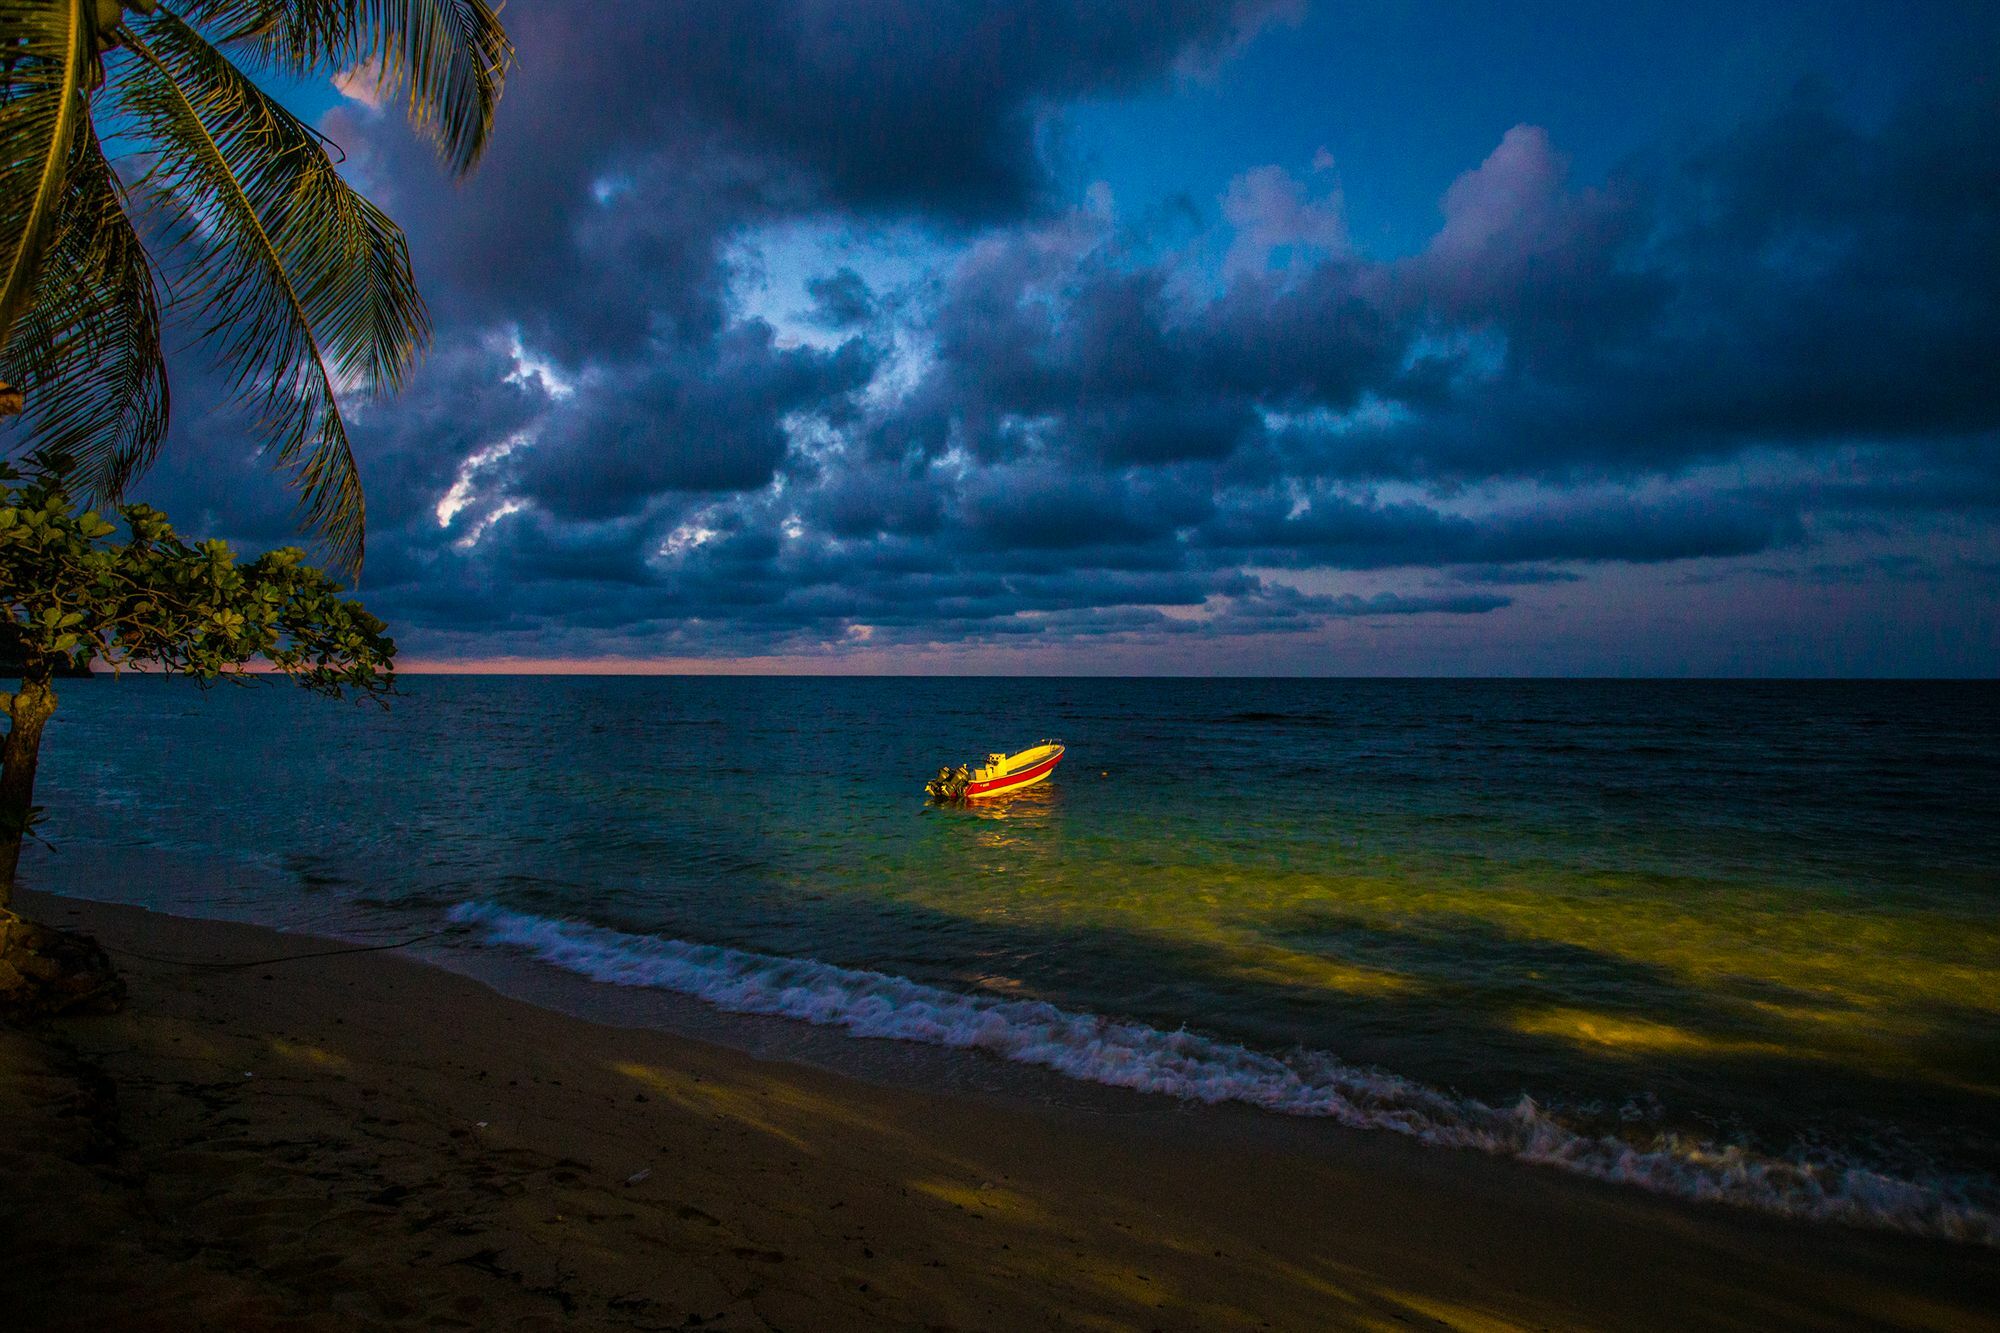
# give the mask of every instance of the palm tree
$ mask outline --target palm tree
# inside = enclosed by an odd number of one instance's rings
[[[245,70],[287,75],[365,70],[406,93],[408,114],[455,173],[468,172],[484,151],[513,51],[489,0],[122,0],[0,0],[0,414],[23,412],[34,447],[75,460],[77,479],[101,501],[115,499],[156,454],[168,427],[169,387],[160,334],[163,303],[191,313],[204,340],[257,411],[266,446],[299,489],[302,516],[337,565],[358,572],[363,552],[365,506],[341,408],[343,395],[394,392],[430,336],[401,229],[341,177],[324,139],[268,95]],[[147,240],[170,261],[164,280]]]

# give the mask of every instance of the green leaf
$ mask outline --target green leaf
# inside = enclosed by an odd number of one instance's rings
[[[77,130],[56,225],[29,305],[0,356],[0,375],[22,388],[26,401],[26,429],[42,450],[72,457],[81,486],[102,496],[113,496],[153,458],[168,429],[169,389],[161,339],[157,286],[149,258],[126,212],[121,191],[88,119]]]
[[[4,339],[31,297],[40,260],[59,209],[73,136],[84,115],[84,84],[88,65],[91,22],[85,0],[0,0],[0,34],[5,34],[6,94],[0,101],[0,339]]]
[[[409,119],[435,141],[442,156],[461,174],[472,167],[484,151],[514,50],[499,20],[497,7],[484,0],[188,0],[179,8],[194,21],[222,32],[225,45],[249,48],[266,63],[296,74],[316,73],[329,64],[344,70],[366,65],[381,70],[386,88],[406,90]]]
[[[119,85],[121,109],[162,149],[145,181],[192,255],[185,297],[199,304],[206,334],[232,369],[238,389],[257,392],[277,458],[295,473],[307,522],[324,535],[337,563],[358,570],[363,552],[365,503],[335,388],[336,372],[371,386],[394,387],[429,335],[399,231],[339,178],[316,135],[246,78],[190,27],[164,10],[126,40],[139,58]]]

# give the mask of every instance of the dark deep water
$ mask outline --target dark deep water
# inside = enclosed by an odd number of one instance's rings
[[[1535,1130],[1615,1140],[1702,1172],[1731,1151],[1832,1170],[1856,1166],[1926,1193],[1932,1229],[1989,1235],[1937,1211],[1989,1218],[2000,1127],[2000,685],[1956,683],[413,677],[387,713],[276,687],[200,691],[181,681],[134,677],[68,682],[48,738],[41,793],[56,854],[32,853],[29,882],[150,905],[351,934],[460,920],[463,948],[504,949],[588,977],[673,989],[724,1005],[989,1051],[1088,1078],[1384,1124],[1449,1144],[1510,1135],[1463,1108],[1536,1103]],[[927,809],[921,783],[940,764],[1047,736],[1071,746],[1054,783],[985,809]],[[1506,1149],[1562,1160],[1569,1140]]]

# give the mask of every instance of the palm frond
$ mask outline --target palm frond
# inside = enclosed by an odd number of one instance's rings
[[[63,179],[77,125],[87,114],[84,102],[94,10],[87,10],[85,0],[0,0],[0,342],[4,340],[34,291],[37,269],[63,196]]]
[[[406,92],[410,120],[436,143],[442,156],[458,173],[469,171],[485,149],[514,50],[489,0],[185,0],[180,11],[233,52],[243,49],[267,65],[294,73],[369,65],[379,69],[386,85]]]
[[[318,66],[343,48],[351,22],[352,0],[182,0],[173,8],[185,19],[201,28],[214,43],[247,48],[267,60],[281,61],[300,72]]]
[[[364,503],[335,386],[393,390],[429,336],[427,320],[410,274],[406,246],[396,226],[343,181],[313,132],[271,99],[190,26],[164,11],[147,20],[127,20],[132,66],[117,82],[120,108],[157,149],[143,183],[171,219],[189,256],[182,299],[198,303],[205,336],[217,345],[239,388],[257,391],[276,453],[297,475],[307,522],[324,535],[337,562],[358,570],[363,547]]]
[[[79,481],[100,501],[116,500],[129,480],[151,462],[166,434],[170,403],[155,275],[89,119],[79,123],[65,175],[65,189],[34,292],[0,358],[0,375],[24,389],[27,403],[26,430],[38,447],[68,456],[77,464]]]

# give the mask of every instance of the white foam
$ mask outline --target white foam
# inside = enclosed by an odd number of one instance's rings
[[[481,927],[486,941],[523,950],[544,962],[608,984],[667,990],[700,998],[725,1010],[779,1016],[843,1028],[855,1035],[975,1050],[1096,1083],[1212,1103],[1235,1101],[1291,1115],[1324,1117],[1354,1128],[1391,1130],[1435,1146],[1475,1149],[1686,1198],[1725,1202],[1786,1216],[1869,1225],[1986,1244],[2000,1244],[2000,1217],[1971,1200],[1959,1181],[1902,1179],[1854,1164],[1778,1157],[1671,1135],[1645,1146],[1571,1130],[1525,1098],[1512,1108],[1497,1108],[1384,1072],[1348,1065],[1321,1051],[1280,1057],[1185,1031],[1167,1031],[1049,1005],[953,992],[881,973],[615,931],[578,922],[550,920],[484,903],[464,903],[450,911],[453,922]]]

